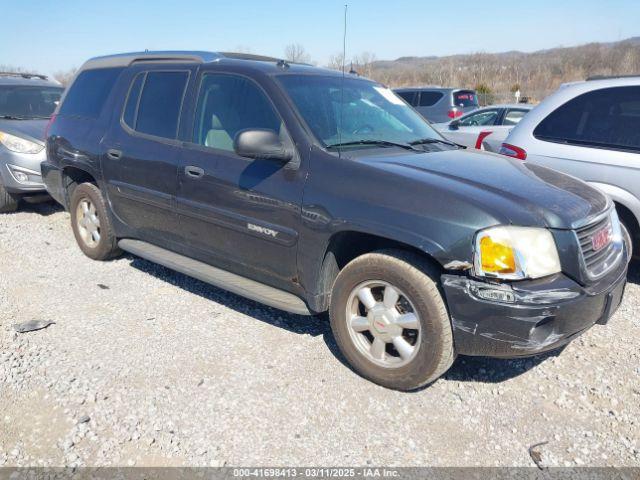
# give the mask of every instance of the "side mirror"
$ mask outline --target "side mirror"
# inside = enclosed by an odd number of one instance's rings
[[[275,131],[267,129],[249,129],[238,132],[234,140],[234,150],[236,154],[244,157],[256,159],[267,159],[285,161],[290,161],[293,157],[293,152],[284,145]]]
[[[449,129],[452,130],[458,130],[459,128],[460,121],[458,120],[454,120],[449,123]]]

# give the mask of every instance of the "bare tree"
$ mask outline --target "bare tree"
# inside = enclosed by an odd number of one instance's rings
[[[69,85],[73,79],[77,70],[75,67],[67,70],[55,72],[52,76],[65,87]]]
[[[297,43],[293,43],[286,46],[284,51],[286,60],[295,63],[311,63],[311,58],[302,45]]]
[[[327,68],[335,70],[342,70],[344,62],[344,57],[342,53],[338,53],[340,54],[334,54],[330,56],[327,66]]]

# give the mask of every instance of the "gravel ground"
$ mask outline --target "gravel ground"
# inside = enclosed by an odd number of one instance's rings
[[[527,449],[538,442],[543,464],[562,466],[589,465],[640,466],[640,265],[634,264],[624,304],[607,326],[596,326],[557,355],[511,361],[460,357],[447,375],[431,386],[415,393],[392,392],[362,379],[345,366],[338,355],[326,319],[293,316],[241,298],[129,255],[107,263],[89,261],[76,246],[66,213],[51,204],[26,206],[20,213],[0,216],[0,466],[155,465],[241,466],[278,465],[534,466]],[[30,320],[55,321],[48,329],[18,334],[11,325]]]

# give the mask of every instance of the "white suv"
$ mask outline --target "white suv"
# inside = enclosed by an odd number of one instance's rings
[[[511,132],[502,146],[500,153],[533,163],[543,165],[578,177],[607,193],[615,202],[621,219],[635,241],[635,253],[639,253],[640,231],[640,75],[624,77],[597,77],[580,82],[563,85],[528,114],[522,120]]]

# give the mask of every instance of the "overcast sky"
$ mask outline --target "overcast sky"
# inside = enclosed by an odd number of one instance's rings
[[[2,0],[3,22],[0,31],[0,63],[50,73],[78,66],[91,56],[148,49],[244,50],[277,57],[283,55],[285,45],[295,42],[304,46],[314,61],[324,66],[331,54],[341,53],[343,8],[345,1],[191,0],[174,1],[74,0]],[[407,1],[353,0],[349,3],[347,49],[347,57],[365,51],[374,52],[379,60],[411,55],[418,56],[515,50],[531,51],[559,46],[569,46],[595,41],[613,41],[640,35],[640,0],[603,0],[454,1],[411,0]]]

